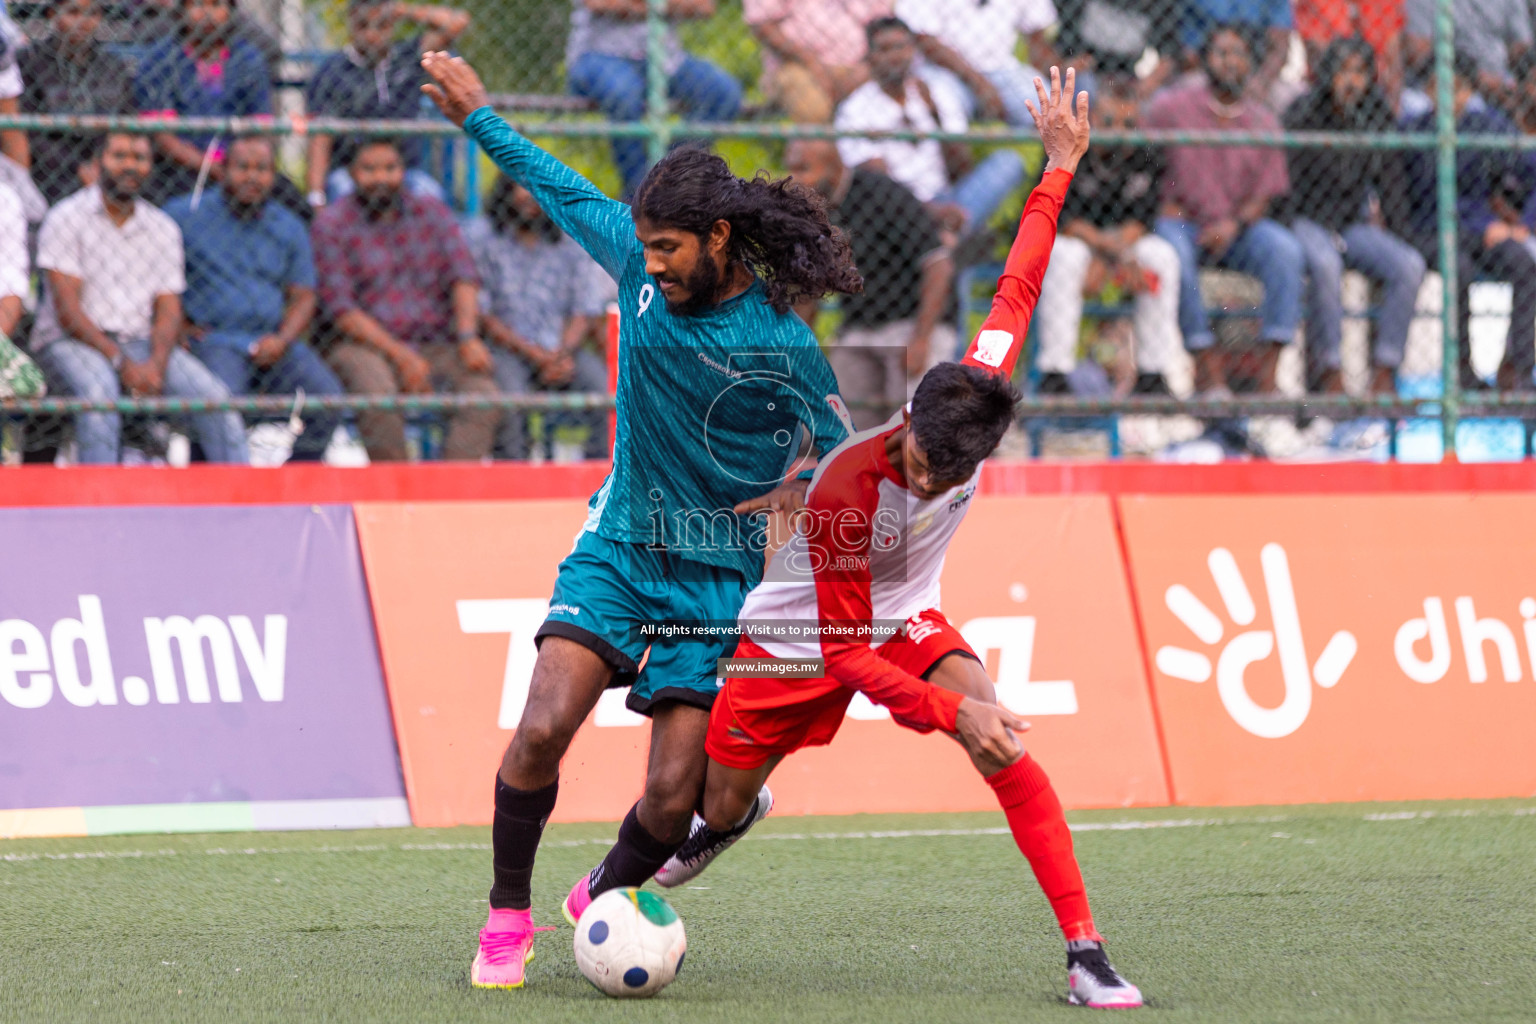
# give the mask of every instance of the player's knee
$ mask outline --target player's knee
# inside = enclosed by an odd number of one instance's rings
[[[557,767],[569,746],[575,730],[551,716],[530,716],[526,715],[518,726],[508,750],[506,760],[510,763],[522,768],[539,769]]]
[[[733,792],[724,790],[708,794],[703,809],[703,817],[710,828],[716,831],[727,831],[735,827],[745,816],[750,806],[750,801],[743,801]]]
[[[647,779],[644,796],[648,820],[662,827],[667,831],[685,830],[698,803],[703,780],[694,773],[680,770],[663,770],[651,774]]]

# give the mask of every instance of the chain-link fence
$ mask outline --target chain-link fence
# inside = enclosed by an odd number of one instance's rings
[[[1071,185],[1018,381],[1027,398],[1010,454],[1419,459],[1525,457],[1536,412],[1536,65],[1528,0],[588,0],[465,0],[461,7],[359,0],[10,1],[0,84],[0,316],[0,395],[48,386],[49,397],[0,398],[0,452],[7,461],[74,461],[604,457],[609,439],[608,307],[613,283],[421,96],[420,52],[452,47],[474,62],[508,119],[612,195],[625,196],[669,146],[703,139],[742,173],[790,174],[819,191],[851,242],[866,290],[812,312],[845,395],[866,424],[903,401],[921,365],[956,355],[983,318],[1027,192],[1044,162],[1025,105],[1037,70],[1070,65],[1093,98],[1094,145]]]

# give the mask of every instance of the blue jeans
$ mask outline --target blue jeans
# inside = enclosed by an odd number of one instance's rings
[[[579,56],[569,70],[569,87],[572,94],[593,100],[610,119],[616,121],[638,121],[644,116],[646,100],[646,62],[589,52]],[[734,120],[739,112],[742,100],[742,86],[729,74],[702,59],[688,57],[667,82],[669,98],[683,103],[689,120],[724,122]],[[612,144],[613,159],[623,180],[625,195],[631,197],[642,181],[646,170],[646,145],[643,140],[615,138]]]
[[[548,391],[588,392],[607,393],[607,369],[603,358],[586,349],[577,350],[573,356],[575,367],[571,382],[562,389],[548,388],[539,383],[530,364],[515,354],[500,347],[492,347],[493,372],[497,386],[502,393],[520,395]],[[600,459],[607,455],[606,411],[590,411],[545,413],[546,428],[586,423],[590,427],[585,456]],[[526,412],[507,411],[498,434],[498,447],[503,458],[526,459],[529,455]]]
[[[1293,341],[1299,318],[1304,257],[1301,245],[1290,231],[1267,217],[1250,225],[1212,265],[1256,276],[1264,285],[1264,296],[1260,311],[1262,339],[1282,344]],[[1213,346],[1215,337],[1209,323],[1199,285],[1199,269],[1203,256],[1198,244],[1199,226],[1179,218],[1159,217],[1154,231],[1173,245],[1180,259],[1179,322],[1187,351],[1198,352]]]
[[[982,229],[1005,200],[1024,184],[1026,170],[1022,159],[1015,150],[1005,149],[993,152],[976,165],[965,177],[936,196],[935,201],[956,203],[968,213],[966,235]]]
[[[301,388],[308,396],[337,396],[345,393],[334,373],[308,345],[301,341],[291,343],[277,362],[270,367],[258,368],[251,359],[247,349],[259,336],[254,334],[231,332],[210,332],[203,341],[194,343],[193,349],[198,358],[217,376],[234,395],[260,394],[288,395]],[[319,461],[342,418],[342,413],[332,410],[304,414],[305,429],[295,441],[291,461]]]
[[[95,349],[77,340],[65,338],[46,345],[37,355],[37,361],[72,396],[96,400],[117,400],[122,396],[119,378],[108,359]],[[243,421],[235,412],[206,412],[190,416],[204,452],[209,462],[246,464],[249,460]],[[173,348],[164,373],[163,393],[165,397],[222,400],[231,396],[223,382],[184,348]],[[80,464],[116,464],[119,458],[121,417],[117,412],[78,413],[74,423]],[[151,346],[147,338],[119,341],[127,359],[141,362],[150,358]]]
[[[1426,271],[1426,262],[1417,250],[1398,237],[1377,226],[1361,223],[1350,225],[1338,236],[1311,220],[1298,219],[1291,228],[1303,250],[1310,280],[1307,292],[1307,320],[1305,330],[1308,361],[1319,369],[1335,370],[1341,367],[1340,353],[1343,312],[1341,286],[1345,268],[1360,271],[1383,287],[1383,293],[1371,359],[1373,366],[1396,368],[1401,366],[1420,286]]]

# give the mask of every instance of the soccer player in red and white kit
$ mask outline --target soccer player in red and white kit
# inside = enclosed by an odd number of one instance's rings
[[[1028,726],[996,703],[995,688],[975,654],[938,609],[944,554],[974,495],[982,460],[991,455],[1010,423],[1018,394],[1008,380],[1022,348],[1054,240],[1059,209],[1089,137],[1086,94],[1074,96],[1074,73],[1068,69],[1064,91],[1053,67],[1049,92],[1037,78],[1041,110],[1033,111],[1048,160],[1042,181],[1029,198],[989,315],[961,363],[935,366],[919,383],[909,410],[883,427],[851,437],[819,465],[791,539],[776,555],[739,615],[743,630],[737,659],[823,658],[826,677],[814,678],[728,677],[712,709],[706,744],[709,760],[702,821],[682,848],[656,875],[657,882],[673,887],[695,876],[772,806],[764,781],[785,754],[832,740],[856,691],[889,708],[898,724],[921,731],[939,730],[957,738],[997,796],[1015,839],[1051,904],[1067,942],[1069,1000],[1089,1007],[1140,1007],[1142,995],[1109,964],[1093,920],[1062,807],[1046,775],[1014,737]],[[785,639],[776,622],[818,622],[818,637]],[[884,641],[872,628],[878,620],[905,622],[898,634]]]

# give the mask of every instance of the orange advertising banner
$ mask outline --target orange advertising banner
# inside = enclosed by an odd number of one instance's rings
[[[1536,792],[1536,682],[1536,542],[1536,499],[1526,494],[1385,496],[1124,497],[1118,500],[1176,802],[1197,805],[1529,796]]]
[[[494,776],[523,708],[535,656],[534,633],[544,620],[559,561],[568,553],[587,511],[583,500],[357,504],[355,512],[412,818],[418,827],[490,823],[493,806]],[[640,794],[649,731],[645,719],[623,708],[623,691],[609,691],[576,739],[563,765],[557,820],[611,820],[620,818]]]
[[[567,553],[584,516],[584,502],[523,501],[499,503],[358,504],[356,514],[413,820],[422,827],[490,821],[492,777],[521,712],[535,653],[532,635],[544,617],[558,562]],[[1109,498],[1088,496],[977,499],[950,551],[943,581],[945,611],[987,663],[1003,701],[1034,724],[1024,739],[1069,807],[1165,804],[1169,797]],[[996,801],[956,744],[941,736],[918,736],[891,723],[884,711],[860,698],[832,746],[797,753],[775,772],[776,814],[990,809]],[[556,820],[613,820],[621,817],[641,791],[648,734],[646,720],[624,709],[622,690],[606,694],[564,760]]]

